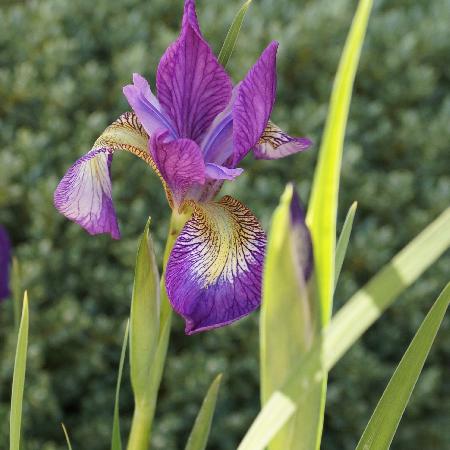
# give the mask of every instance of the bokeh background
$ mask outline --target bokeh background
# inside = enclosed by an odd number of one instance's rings
[[[31,329],[24,415],[24,450],[60,450],[65,448],[60,422],[68,426],[74,449],[99,450],[108,448],[112,417],[114,390],[124,323],[128,317],[136,244],[149,214],[153,217],[153,232],[160,257],[170,215],[160,183],[142,162],[126,153],[115,156],[113,167],[114,197],[123,237],[119,242],[106,236],[92,237],[56,213],[52,205],[52,192],[68,166],[87,150],[102,130],[128,107],[120,90],[137,70],[153,82],[157,63],[165,48],[177,35],[182,9],[182,0],[32,0],[22,1],[0,0],[0,222],[9,230],[31,300]],[[357,76],[345,144],[339,214],[340,225],[352,201],[359,201],[354,231],[336,297],[336,308],[448,205],[450,193],[449,160],[450,74],[450,2],[446,0],[376,0]],[[280,40],[278,98],[273,119],[291,133],[310,136],[317,144],[309,152],[276,162],[253,161],[251,157],[244,162],[245,174],[225,189],[245,202],[268,227],[270,217],[286,182],[294,179],[303,199],[307,200],[336,66],[357,1],[351,0],[254,0],[229,67],[234,80],[240,80],[270,39]],[[182,449],[208,384],[219,371],[225,373],[209,447],[216,450],[234,449],[258,410],[258,313],[232,326],[191,337],[184,336],[182,320],[175,320],[153,435],[153,449]],[[387,381],[430,305],[447,279],[450,260],[448,253],[400,298],[338,364],[330,375],[323,449],[353,449]],[[450,388],[449,381],[450,325],[446,317],[393,444],[392,449],[427,450],[448,448],[450,440]],[[8,409],[15,337],[11,301],[0,304],[0,448],[7,448]],[[241,1],[198,0],[199,16],[204,33],[217,53]],[[124,378],[121,401],[123,431],[128,429],[133,406],[128,377]]]

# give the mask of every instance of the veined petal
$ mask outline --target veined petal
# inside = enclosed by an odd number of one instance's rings
[[[139,157],[152,167],[160,177],[166,190],[169,202],[171,204],[171,195],[148,150],[148,136],[134,113],[127,112],[123,114],[104,131],[94,144],[93,148],[70,168],[59,184],[54,195],[54,203],[57,210],[71,220],[79,224],[91,234],[109,233],[115,240],[120,237],[117,221],[111,194],[111,178],[110,169],[113,153],[117,150],[127,151]]]
[[[235,167],[257,143],[264,131],[270,117],[275,99],[276,91],[276,55],[278,43],[273,41],[265,50],[240,85],[233,111],[233,135],[234,147],[233,164]]]
[[[169,131],[174,139],[176,136],[176,132],[169,117],[163,112],[158,100],[153,94],[147,81],[140,75],[136,73],[133,76],[133,84],[124,87],[123,92],[145,130],[148,134],[152,134],[158,130],[164,129]]]
[[[112,199],[110,167],[112,160],[112,152],[105,148],[92,150],[77,161],[67,172],[59,184],[54,195],[54,204],[58,211],[81,226],[92,235],[104,233],[109,233],[113,239],[120,239],[120,234]]]
[[[7,231],[4,227],[0,225],[0,301],[4,299],[9,296],[10,292],[9,285],[9,272],[11,257],[11,247],[10,242]]]
[[[153,158],[160,172],[173,196],[175,205],[179,207],[183,203],[184,197],[189,188],[196,183],[201,184],[205,183],[205,165],[201,150],[197,143],[189,139],[178,139],[170,142],[166,142],[167,134],[165,131],[152,135],[150,145]]]
[[[200,143],[202,137],[214,119],[227,105],[231,96],[232,84],[225,70],[221,67],[209,46],[203,38],[200,33],[195,13],[195,5],[193,1],[186,1],[185,10],[180,37],[167,49],[159,64],[157,74],[157,86],[158,98],[165,112],[171,119],[179,137],[188,138]]]
[[[210,179],[217,180],[234,180],[237,176],[242,175],[243,169],[237,168],[232,169],[212,163],[205,163],[205,169],[206,177]]]
[[[312,141],[307,138],[302,137],[300,138],[292,137],[285,133],[276,125],[270,121],[269,121],[263,133],[258,142],[253,149],[253,153],[256,159],[264,159],[269,160],[282,158],[289,155],[306,150],[312,145]]]
[[[168,261],[166,276],[166,287],[169,299],[175,311],[185,318],[186,324],[185,333],[191,334],[229,324],[250,313],[260,305],[261,295],[262,270],[266,243],[266,236],[256,218],[244,205],[234,198],[226,196],[219,203],[211,202],[203,204],[194,204],[194,212],[192,217],[186,224],[176,242]]]

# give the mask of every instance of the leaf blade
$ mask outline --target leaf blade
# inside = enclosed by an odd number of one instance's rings
[[[219,389],[222,377],[220,373],[212,383],[204,399],[187,442],[185,450],[204,450],[206,447],[209,434],[214,413]]]
[[[218,59],[219,63],[225,68],[227,65],[234,49],[245,17],[247,11],[252,1],[253,0],[247,0],[242,6],[238,12],[235,16],[226,36],[225,40],[219,54]]]
[[[61,424],[66,441],[68,449],[68,450],[72,450],[72,448],[69,436],[66,428],[64,424],[65,423],[61,423]]]
[[[340,274],[344,260],[346,254],[351,233],[354,219],[357,207],[357,202],[354,202],[348,211],[343,227],[336,246],[336,257],[335,268],[334,287],[336,287]]]
[[[122,450],[122,444],[120,428],[119,405],[120,394],[120,390],[122,375],[126,352],[128,342],[129,330],[129,326],[130,322],[128,318],[126,325],[122,347],[119,365],[115,396],[115,400],[113,420],[113,424],[111,446],[111,450]]]
[[[293,415],[296,409],[295,404],[285,395],[278,391],[273,394],[247,432],[237,450],[263,450],[269,444],[272,439]]]
[[[10,450],[20,450],[21,427],[22,413],[23,398],[26,368],[28,343],[29,321],[28,296],[25,291],[23,302],[21,319],[18,334],[13,376],[10,417]]]
[[[355,450],[383,450],[389,448],[397,428],[419,376],[450,302],[450,282],[444,289],[428,313],[401,360],[389,382],[369,421],[367,426]]]

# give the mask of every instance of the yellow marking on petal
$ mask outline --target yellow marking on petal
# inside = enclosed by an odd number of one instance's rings
[[[219,203],[213,202],[201,204],[193,203],[194,212],[192,229],[187,230],[190,236],[189,245],[198,247],[202,254],[202,258],[197,258],[193,265],[192,270],[196,277],[203,282],[204,288],[221,281],[232,283],[240,273],[249,271],[251,263],[255,260],[254,254],[263,251],[256,244],[264,239],[264,232],[256,218],[241,202],[229,196],[225,196]]]
[[[107,148],[112,152],[117,150],[121,150],[129,152],[143,160],[153,169],[160,179],[165,190],[170,207],[173,208],[173,204],[172,195],[166,183],[158,169],[149,151],[148,146],[149,136],[145,131],[135,114],[131,112],[126,112],[120,116],[117,120],[107,127],[100,137],[94,143],[93,149]]]
[[[275,150],[282,145],[291,141],[291,139],[276,125],[269,120],[265,129],[258,142],[259,145],[269,145],[268,149],[272,149]]]

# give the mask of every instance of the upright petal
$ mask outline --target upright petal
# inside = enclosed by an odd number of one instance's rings
[[[110,166],[112,161],[112,152],[105,148],[92,150],[77,161],[67,172],[56,189],[54,197],[54,203],[57,210],[71,220],[77,223],[92,235],[104,233],[109,233],[113,239],[120,239],[120,234],[112,199]]]
[[[195,6],[193,1],[186,1],[185,10],[180,37],[167,49],[160,62],[157,74],[157,86],[158,98],[166,114],[171,118],[179,137],[188,138],[200,143],[202,137],[216,116],[226,107],[231,96],[232,84],[225,70],[221,67],[209,46],[201,35],[195,13]]]
[[[124,87],[123,92],[145,130],[148,134],[152,134],[158,130],[164,129],[169,131],[173,139],[174,139],[178,136],[170,119],[162,110],[158,100],[153,94],[147,81],[140,75],[136,73],[133,76],[133,84]]]
[[[0,301],[4,299],[9,296],[10,292],[9,285],[9,272],[11,257],[11,247],[9,238],[5,228],[0,225]]]
[[[185,195],[191,186],[197,183],[202,185],[205,181],[205,165],[201,150],[197,143],[189,139],[178,139],[166,143],[167,133],[163,132],[152,135],[150,145],[153,158],[160,172],[173,196],[173,199],[176,206],[180,206],[183,202]]]
[[[253,149],[253,153],[256,159],[264,159],[269,160],[282,158],[289,155],[306,150],[312,145],[312,141],[307,138],[302,137],[300,138],[292,137],[285,133],[276,125],[270,121],[269,121],[263,133],[258,142]]]
[[[241,203],[232,197],[227,196],[217,203],[195,204],[193,216],[186,224],[176,242],[168,262],[166,276],[166,286],[169,299],[175,311],[185,318],[186,324],[186,333],[191,334],[229,324],[250,313],[260,305],[261,293],[262,271],[266,241],[266,236],[254,215]]]
[[[278,43],[273,41],[265,50],[240,85],[233,111],[233,133],[234,149],[233,164],[235,167],[257,143],[264,131],[270,117],[275,99],[276,91],[276,55]]]

